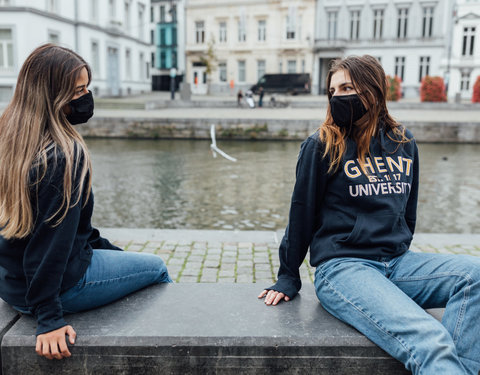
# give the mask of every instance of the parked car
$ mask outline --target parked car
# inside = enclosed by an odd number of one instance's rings
[[[263,87],[265,93],[286,93],[294,95],[302,93],[310,93],[311,91],[310,75],[307,73],[289,73],[287,74],[266,74],[261,77],[257,83],[250,88],[254,94],[258,94],[259,86]]]

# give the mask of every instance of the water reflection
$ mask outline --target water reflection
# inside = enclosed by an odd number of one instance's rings
[[[95,209],[94,222],[97,226],[110,227],[144,227],[159,228],[260,230],[283,229],[287,221],[290,197],[293,186],[296,160],[300,142],[220,142],[220,147],[240,161],[233,163],[221,158],[213,159],[207,141],[169,140],[92,140],[87,140],[92,155],[94,174]],[[421,183],[418,224],[417,231],[422,232],[480,232],[480,176],[474,172],[480,170],[479,145],[420,145],[421,161]]]

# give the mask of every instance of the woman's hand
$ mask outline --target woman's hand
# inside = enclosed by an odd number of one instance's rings
[[[276,305],[283,299],[288,302],[291,299],[283,293],[273,290],[263,290],[257,298],[261,298],[265,297],[265,304],[270,305]]]
[[[70,357],[71,355],[66,342],[66,335],[68,335],[70,344],[74,344],[76,336],[76,333],[73,328],[69,325],[57,329],[37,336],[36,347],[36,352],[38,355],[46,357],[48,359],[61,359],[65,357]]]

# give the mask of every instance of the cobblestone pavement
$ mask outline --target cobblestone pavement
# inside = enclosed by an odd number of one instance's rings
[[[158,235],[154,236],[147,235],[149,230],[138,233],[134,230],[110,230],[101,231],[106,237],[111,239],[114,243],[128,251],[151,253],[161,256],[168,266],[170,275],[175,282],[248,283],[258,283],[266,287],[274,282],[279,265],[278,254],[278,234],[259,236],[257,231],[250,235],[245,231],[243,235],[224,233],[220,236],[216,235],[215,231],[154,231]],[[418,234],[415,238],[410,250],[414,251],[436,253],[467,254],[480,257],[480,235],[432,234]],[[308,255],[300,269],[301,278],[305,282],[313,282],[314,268],[308,265]],[[229,237],[235,238],[232,240],[224,240]],[[252,237],[251,241],[244,240]],[[132,239],[128,239],[129,234]]]

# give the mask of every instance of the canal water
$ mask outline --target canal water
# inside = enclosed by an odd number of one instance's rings
[[[296,160],[301,142],[258,142],[220,141],[218,146],[239,160],[235,164],[221,157],[213,158],[208,141],[174,140],[122,140],[88,139],[87,143],[91,152],[93,167],[93,185],[95,197],[94,225],[102,227],[116,227],[182,229],[265,230],[283,230],[287,222],[291,194],[294,182]],[[434,233],[480,233],[480,145],[436,144],[420,144],[420,187],[417,226],[417,232]]]

